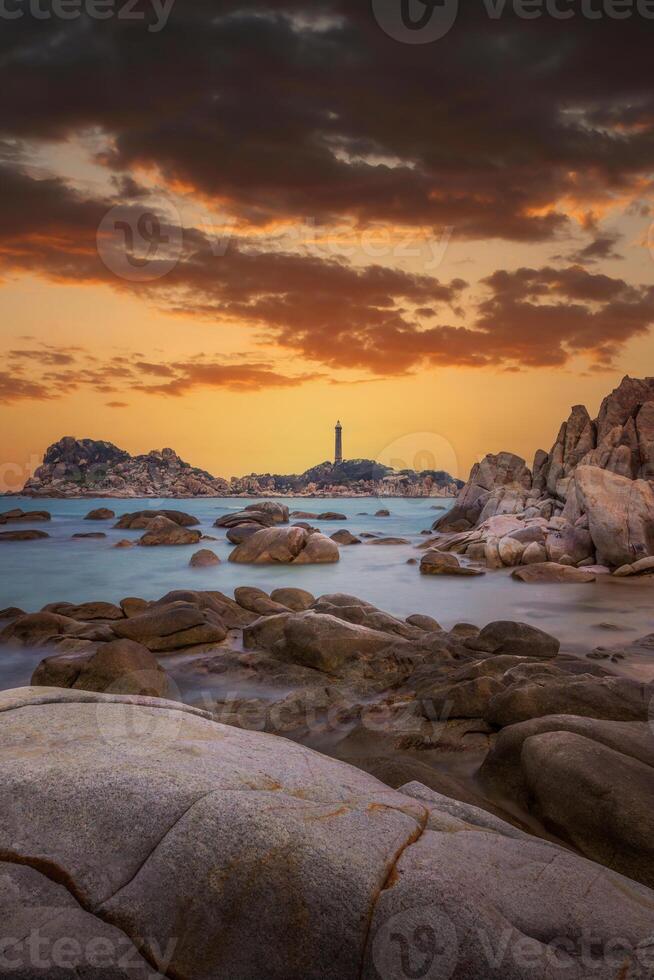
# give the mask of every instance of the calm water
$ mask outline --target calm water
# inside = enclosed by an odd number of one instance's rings
[[[529,586],[512,580],[508,571],[497,571],[478,578],[424,577],[406,559],[421,556],[414,547],[425,540],[419,531],[429,528],[442,511],[432,509],[442,503],[434,499],[284,499],[291,510],[322,511],[333,510],[348,516],[347,522],[311,522],[329,534],[344,526],[355,533],[369,531],[407,538],[410,543],[404,546],[362,545],[342,548],[339,564],[320,566],[243,566],[227,562],[231,546],[222,530],[212,526],[217,517],[240,509],[251,501],[240,498],[181,500],[43,500],[6,498],[0,502],[0,510],[21,507],[25,510],[48,509],[54,518],[49,524],[8,525],[44,529],[51,535],[47,541],[0,543],[0,608],[15,605],[32,612],[53,601],[119,600],[127,595],[154,599],[175,588],[213,589],[231,594],[237,585],[255,585],[268,591],[280,586],[299,586],[317,595],[335,591],[355,594],[394,614],[404,616],[417,612],[433,615],[447,628],[462,620],[480,625],[500,618],[530,622],[558,636],[566,649],[578,650],[619,643],[628,643],[654,630],[652,615],[654,577],[638,581],[606,580],[590,585]],[[194,547],[114,549],[112,545],[121,538],[138,539],[142,532],[113,529],[113,522],[87,522],[82,519],[89,510],[102,506],[110,507],[117,515],[141,509],[171,508],[189,512],[201,521],[200,530],[219,539],[200,545],[214,549],[222,563],[210,569],[191,569],[188,563]],[[74,532],[105,531],[105,540],[72,540]],[[374,513],[383,506],[391,511],[390,518],[374,518]],[[600,625],[608,621],[619,629],[610,632]]]

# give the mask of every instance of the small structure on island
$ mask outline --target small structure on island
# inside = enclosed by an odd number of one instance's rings
[[[343,462],[342,441],[342,426],[339,419],[335,427],[335,446],[334,463],[337,465]]]

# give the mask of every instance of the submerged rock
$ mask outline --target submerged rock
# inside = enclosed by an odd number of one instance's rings
[[[552,562],[543,562],[517,568],[512,573],[513,578],[529,584],[558,583],[584,584],[596,581],[596,573],[590,568],[577,568]]]
[[[485,574],[482,570],[461,565],[461,564],[455,555],[444,552],[437,551],[432,549],[426,552],[421,560],[420,567],[421,574],[426,575],[446,575],[477,576]]]
[[[189,563],[192,567],[201,568],[211,567],[220,564],[220,559],[214,552],[209,549],[201,549],[192,556]]]

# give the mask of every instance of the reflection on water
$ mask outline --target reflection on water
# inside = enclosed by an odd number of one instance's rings
[[[216,518],[249,503],[242,498],[181,500],[32,500],[12,497],[10,504],[24,509],[47,508],[54,517],[48,525],[33,525],[51,534],[46,541],[1,543],[0,607],[17,606],[32,612],[53,601],[119,600],[128,595],[154,599],[175,588],[213,589],[232,594],[235,586],[252,585],[268,590],[284,586],[304,587],[317,595],[332,592],[353,593],[398,616],[419,612],[435,616],[446,629],[463,620],[480,626],[497,619],[522,620],[547,630],[561,639],[564,649],[581,652],[600,646],[627,644],[653,631],[652,612],[654,577],[633,581],[605,578],[591,585],[528,585],[514,581],[507,569],[476,578],[424,577],[407,559],[421,557],[414,547],[424,541],[422,534],[442,512],[433,508],[451,505],[451,501],[428,499],[329,498],[284,500],[291,509],[341,512],[349,519],[343,522],[312,522],[328,535],[345,526],[355,533],[366,531],[408,538],[408,546],[373,546],[365,544],[342,548],[339,564],[300,567],[233,565],[227,559],[232,547],[223,530],[212,527]],[[83,522],[84,514],[98,506],[110,506],[118,515],[140,509],[172,508],[187,511],[201,520],[200,530],[218,540],[204,543],[220,556],[222,564],[206,569],[191,569],[188,563],[192,548],[113,549],[118,539],[138,539],[140,532],[113,529],[114,522]],[[20,675],[28,654],[9,655],[3,650],[2,687]],[[72,539],[74,533],[90,530],[106,532],[106,540]],[[653,661],[649,649],[633,661],[644,669]],[[392,511],[389,518],[373,517],[381,505]]]

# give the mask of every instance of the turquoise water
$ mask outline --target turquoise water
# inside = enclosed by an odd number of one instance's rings
[[[339,564],[312,566],[243,566],[227,562],[231,547],[223,530],[212,527],[217,517],[240,509],[251,501],[239,498],[178,500],[38,500],[5,497],[0,508],[48,509],[54,517],[49,524],[8,525],[46,530],[51,538],[33,542],[0,543],[0,608],[15,605],[32,612],[53,601],[119,600],[127,595],[154,599],[175,588],[214,589],[230,594],[239,585],[256,585],[268,591],[285,585],[305,588],[317,595],[335,591],[355,594],[401,617],[417,612],[434,616],[447,628],[462,620],[480,625],[499,619],[523,620],[556,634],[568,649],[589,649],[600,644],[627,642],[652,631],[652,601],[654,578],[633,582],[615,579],[590,585],[528,586],[513,580],[505,569],[472,579],[421,576],[417,567],[406,564],[409,558],[421,556],[414,548],[424,540],[419,531],[429,528],[440,513],[433,506],[450,507],[452,502],[432,499],[284,499],[291,510],[322,511],[333,510],[347,515],[347,522],[311,522],[329,535],[343,526],[355,533],[367,531],[408,538],[408,546],[359,545],[342,548]],[[214,549],[222,563],[209,569],[191,569],[188,563],[194,547],[113,549],[112,545],[122,538],[138,539],[142,532],[113,529],[114,522],[84,522],[84,515],[98,506],[109,506],[117,515],[141,509],[171,508],[189,512],[201,521],[200,530],[219,539],[200,545]],[[103,531],[109,536],[104,540],[72,540],[74,532]],[[374,518],[374,513],[383,506],[391,511],[390,518]],[[599,625],[608,621],[618,627],[610,633]]]

